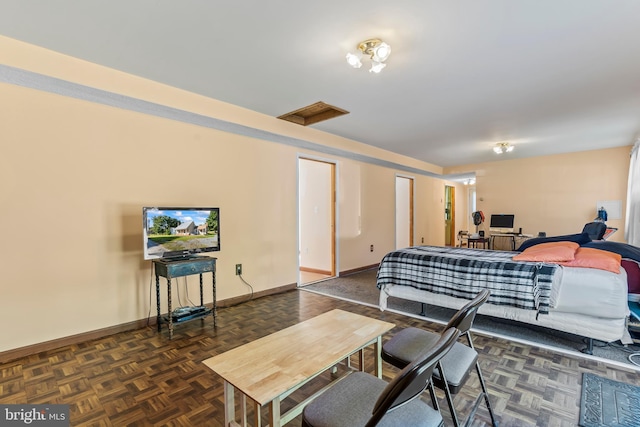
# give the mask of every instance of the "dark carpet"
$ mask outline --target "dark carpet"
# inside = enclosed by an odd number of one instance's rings
[[[583,373],[579,427],[640,427],[640,387],[606,378],[589,373]]]
[[[562,351],[570,354],[591,357],[581,352],[587,346],[584,338],[579,336],[523,323],[488,316],[478,315],[474,324],[474,331],[489,335],[522,341]],[[376,269],[371,269],[359,273],[314,283],[300,288],[329,296],[352,301],[371,306],[378,307],[379,291],[376,286]],[[626,366],[637,368],[629,359],[629,355],[640,351],[640,346],[636,345],[624,347],[620,342],[610,343],[594,341],[593,357],[609,361],[617,362]],[[421,310],[421,303],[392,297],[388,301],[388,310],[398,312],[418,317]],[[445,324],[456,310],[435,306],[427,305],[426,319]]]

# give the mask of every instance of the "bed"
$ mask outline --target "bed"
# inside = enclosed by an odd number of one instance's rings
[[[377,285],[380,290],[379,306],[381,310],[386,310],[388,297],[396,297],[432,305],[458,309],[475,295],[482,288],[490,288],[491,297],[478,311],[482,314],[532,324],[582,336],[588,338],[588,346],[584,351],[591,354],[594,339],[606,342],[621,341],[626,344],[632,342],[626,326],[628,311],[628,287],[626,270],[619,264],[617,273],[593,268],[569,267],[549,262],[516,261],[512,259],[517,252],[429,246],[417,246],[390,252],[381,261],[377,275]]]

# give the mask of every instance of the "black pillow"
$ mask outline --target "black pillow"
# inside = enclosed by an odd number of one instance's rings
[[[582,246],[587,243],[591,242],[592,239],[590,238],[588,233],[582,233],[576,234],[557,236],[547,237],[532,238],[525,241],[520,246],[517,250],[522,251],[532,246],[543,243],[562,241],[566,241],[575,242]]]

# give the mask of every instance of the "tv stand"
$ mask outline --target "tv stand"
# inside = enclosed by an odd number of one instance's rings
[[[217,325],[216,280],[216,262],[217,258],[202,256],[192,256],[188,257],[166,258],[153,260],[156,280],[157,316],[157,324],[158,332],[161,331],[162,323],[166,322],[168,325],[170,339],[173,338],[174,323],[183,322],[189,320],[202,319],[210,314],[213,316],[214,329]],[[172,307],[171,282],[172,278],[182,277],[197,274],[199,275],[200,293],[200,306],[204,308],[203,289],[203,273],[212,272],[213,309],[206,309],[182,319],[174,319]],[[167,284],[167,296],[168,312],[166,317],[161,316],[160,299],[160,277],[165,277]]]

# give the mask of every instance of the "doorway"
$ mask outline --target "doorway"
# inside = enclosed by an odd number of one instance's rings
[[[397,249],[413,246],[413,184],[414,186],[413,178],[401,176],[396,176],[396,227],[395,244]]]
[[[456,242],[455,223],[455,187],[451,186],[445,186],[445,246],[455,246]]]
[[[336,276],[335,219],[336,202],[335,191],[335,163],[327,161],[299,157],[298,162],[298,223],[299,269],[298,282],[300,286]]]

